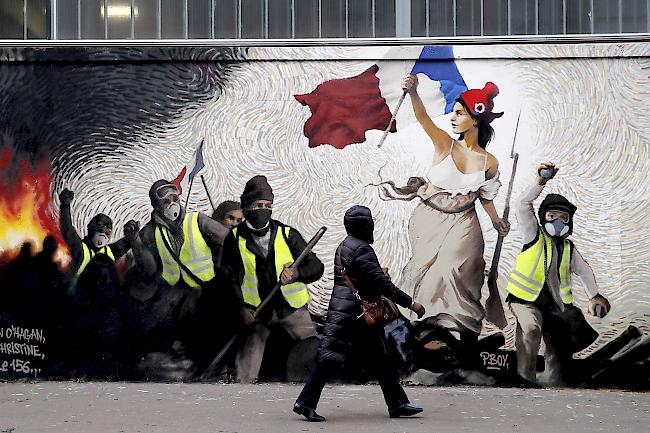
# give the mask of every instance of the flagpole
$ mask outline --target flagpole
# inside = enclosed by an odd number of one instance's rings
[[[498,281],[498,266],[500,259],[504,237],[499,234],[497,240],[494,251],[487,283],[489,291],[489,295],[485,303],[485,318],[499,328],[504,329],[507,325],[507,321],[498,288],[497,279]],[[510,202],[518,161],[519,154],[515,152],[515,147],[521,112],[520,106],[515,128],[510,156],[512,159],[512,169],[505,200],[505,205],[502,217],[503,221],[508,221],[510,209]]]
[[[200,152],[201,158],[201,162],[202,160],[202,147],[204,142],[204,138],[202,138],[200,143],[195,152],[194,157],[194,165],[192,169],[189,174],[190,178],[191,177],[185,206],[186,210],[189,203],[189,199],[192,188],[193,182],[195,175],[192,175],[192,173],[196,168],[196,163],[198,159],[197,152]],[[201,172],[201,169],[197,170]]]
[[[192,188],[194,178],[193,177],[190,181],[190,183],[188,191],[185,205],[185,209],[187,210],[188,202],[189,204],[189,199]]]
[[[379,148],[381,148],[387,136],[390,131],[392,125],[395,120],[397,114],[405,98],[407,92],[405,90],[399,99],[395,109],[387,126],[377,146]]]
[[[203,175],[200,175],[201,180],[202,182],[211,206],[214,213],[216,210],[215,206],[208,189]]]

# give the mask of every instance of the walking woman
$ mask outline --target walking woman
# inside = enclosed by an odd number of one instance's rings
[[[431,317],[427,319],[440,326],[460,334],[461,339],[471,344],[480,335],[484,313],[480,300],[484,277],[484,238],[475,208],[475,201],[479,201],[490,218],[495,229],[504,236],[509,232],[509,224],[498,215],[493,203],[500,186],[497,159],[485,149],[495,133],[489,123],[503,114],[493,112],[493,100],[498,94],[498,87],[489,81],[482,89],[473,89],[463,92],[455,103],[450,119],[453,132],[460,135],[457,139],[438,127],[429,116],[417,91],[417,76],[409,75],[403,80],[402,89],[410,95],[415,115],[434,145],[435,153],[427,178],[412,178],[407,187],[397,189],[399,194],[409,194],[408,200],[419,197],[421,202],[415,209],[409,222],[412,257],[403,270],[402,285],[411,296],[426,307]]]
[[[419,414],[423,409],[412,406],[399,382],[396,368],[390,365],[381,335],[381,330],[364,327],[358,317],[362,311],[359,300],[353,295],[353,288],[345,281],[350,281],[362,299],[372,301],[383,295],[402,307],[410,309],[421,318],[425,312],[424,307],[394,285],[381,268],[377,257],[372,247],[374,224],[370,209],[357,205],[345,211],[344,224],[348,235],[336,250],[334,265],[334,286],[321,341],[318,349],[317,362],[295,404],[293,410],[313,422],[325,421],[325,418],[316,413],[316,408],[324,386],[334,371],[340,369],[352,344],[363,344],[369,366],[374,368],[391,418]],[[341,267],[345,269],[345,277]]]

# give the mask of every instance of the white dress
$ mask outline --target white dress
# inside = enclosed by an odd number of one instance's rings
[[[480,302],[481,290],[484,280],[485,261],[483,257],[484,243],[482,232],[475,209],[475,201],[480,197],[489,200],[494,199],[500,186],[498,175],[486,180],[487,154],[483,171],[464,173],[459,170],[453,158],[454,140],[449,154],[442,161],[431,168],[427,176],[428,183],[418,189],[418,195],[422,201],[415,209],[409,223],[409,235],[412,252],[411,258],[403,270],[400,287],[426,308],[428,320],[453,331],[471,330],[480,334],[484,310]]]

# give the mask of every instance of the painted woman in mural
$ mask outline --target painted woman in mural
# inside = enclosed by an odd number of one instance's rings
[[[497,159],[485,149],[495,133],[489,124],[504,113],[493,113],[493,99],[498,93],[498,87],[489,81],[483,89],[466,90],[456,101],[451,116],[452,131],[460,136],[454,139],[431,120],[417,91],[418,81],[416,76],[410,75],[403,80],[402,87],[410,96],[416,117],[430,138],[435,149],[432,165],[425,178],[411,178],[407,186],[394,189],[404,199],[420,198],[421,202],[415,209],[409,223],[409,228],[412,256],[403,271],[401,286],[432,314],[427,320],[451,331],[459,332],[462,340],[475,341],[481,331],[484,310],[480,301],[484,277],[484,239],[475,208],[475,201],[479,200],[498,232],[506,236],[510,225],[497,214],[493,201],[500,187]]]

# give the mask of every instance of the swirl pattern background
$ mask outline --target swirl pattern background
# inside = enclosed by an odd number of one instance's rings
[[[68,96],[68,105],[88,100],[87,110],[68,112],[63,105],[55,123],[45,123],[37,144],[19,143],[11,125],[22,122],[15,117],[3,116],[5,137],[24,151],[43,149],[51,154],[55,181],[53,196],[65,186],[77,192],[73,210],[74,223],[80,232],[97,211],[112,215],[120,237],[123,224],[131,218],[146,222],[151,211],[146,191],[157,178],[173,178],[189,160],[200,139],[206,139],[206,182],[215,201],[238,199],[246,180],[256,174],[267,175],[276,195],[274,217],[295,227],[308,239],[322,224],[330,228],[315,250],[326,265],[325,277],[311,287],[313,313],[324,314],[332,287],[333,251],[346,234],[341,221],[345,210],[354,203],[370,206],[376,218],[376,251],[382,263],[390,268],[394,279],[399,282],[401,270],[409,259],[408,222],[416,202],[387,201],[375,184],[388,179],[404,185],[409,176],[422,176],[430,166],[431,148],[418,125],[401,129],[379,150],[375,145],[381,132],[369,131],[366,142],[337,150],[327,145],[309,149],[302,128],[310,113],[293,98],[294,94],[308,93],[325,80],[356,75],[373,63],[360,48],[250,48],[245,55],[237,50],[195,51],[193,62],[138,63],[141,57],[119,64],[88,64],[64,66],[76,76],[56,92]],[[650,95],[650,55],[644,47],[629,47],[622,58],[619,46],[591,48],[597,56],[590,58],[584,47],[556,46],[479,47],[457,48],[458,64],[479,83],[491,80],[511,83],[503,88],[495,109],[508,112],[510,121],[495,125],[497,137],[489,149],[500,161],[502,188],[494,204],[501,214],[511,165],[509,157],[517,111],[522,111],[516,149],[521,154],[511,206],[530,184],[535,162],[553,160],[562,170],[544,192],[560,192],[578,205],[573,240],[594,269],[600,288],[614,308],[604,320],[588,319],[602,335],[583,355],[601,346],[631,324],[650,335],[650,235],[646,227],[650,214],[650,199],[647,185],[650,171],[650,115],[644,108]],[[508,275],[522,246],[513,215],[511,233],[503,245],[499,280],[503,298]],[[33,75],[24,71],[3,70],[3,87],[18,85],[33,89],[31,96],[37,100],[52,91],[43,80],[27,84]],[[486,241],[485,258],[489,266],[497,236],[486,214],[478,210]],[[212,213],[202,184],[194,183],[188,207]],[[580,307],[587,302],[578,280],[574,291]],[[514,318],[509,314],[508,345],[513,345]],[[11,107],[17,101],[5,99],[2,107]],[[95,120],[108,115],[109,123]],[[447,121],[441,117],[435,121],[442,126]],[[487,323],[483,332],[494,331]],[[41,108],[51,114],[56,108]]]

